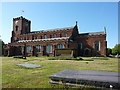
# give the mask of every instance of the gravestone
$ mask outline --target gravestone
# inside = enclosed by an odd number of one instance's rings
[[[52,81],[54,82],[58,82],[58,83],[62,81],[64,84],[69,84],[67,83],[71,84],[88,85],[92,86],[101,87],[109,88],[111,84],[113,87],[114,88],[118,88],[116,89],[120,88],[120,82],[117,80],[120,79],[120,77],[118,73],[119,72],[112,72],[96,71],[80,70],[74,70],[68,69],[64,69],[64,70],[54,74],[49,77],[51,79],[51,83]]]
[[[37,65],[24,63],[25,64],[17,64],[17,66],[22,66],[30,68],[41,68],[42,66],[41,65]]]

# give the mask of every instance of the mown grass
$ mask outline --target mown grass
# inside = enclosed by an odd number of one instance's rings
[[[61,86],[53,86],[48,83],[51,80],[48,77],[53,74],[58,72],[64,69],[82,70],[90,70],[103,71],[107,71],[118,72],[118,58],[109,58],[106,60],[103,59],[93,60],[92,57],[82,57],[83,60],[49,60],[48,61],[49,57],[45,57],[41,56],[43,57],[27,57],[27,59],[21,59],[9,57],[2,57],[2,66],[0,68],[2,67],[2,84],[3,88],[54,88],[63,87]],[[41,65],[44,67],[40,68],[33,68],[35,69],[22,67],[16,65],[16,64],[20,64],[22,63],[28,63],[32,64]],[[27,62],[33,60],[38,60],[34,62]],[[92,60],[94,61],[91,61]]]

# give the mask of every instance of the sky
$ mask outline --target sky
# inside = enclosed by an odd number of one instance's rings
[[[10,43],[10,38],[12,33],[11,33],[13,29],[13,18],[15,18],[21,16],[22,16],[30,20],[31,20],[31,31],[35,31],[51,29],[69,27],[74,26],[76,21],[78,22],[78,26],[79,32],[80,33],[97,32],[104,31],[104,27],[106,27],[107,35],[107,47],[109,48],[113,48],[118,42],[118,3],[116,2],[2,2],[2,26],[1,39],[6,43]],[[21,11],[24,10],[24,12]]]

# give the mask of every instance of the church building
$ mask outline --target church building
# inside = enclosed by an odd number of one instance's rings
[[[25,55],[28,56],[57,56],[62,55],[63,52],[64,54],[71,50],[74,57],[83,56],[106,56],[107,45],[106,36],[106,28],[101,32],[82,33],[79,33],[78,30],[77,21],[76,24],[72,27],[71,27],[52,29],[47,30],[33,31],[31,33],[31,21],[20,16],[21,17],[13,18],[13,28],[11,40],[11,43],[4,45],[4,55],[7,56]],[[61,53],[57,52],[61,50],[62,50]]]

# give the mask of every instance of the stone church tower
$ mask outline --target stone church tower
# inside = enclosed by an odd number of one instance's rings
[[[31,27],[31,21],[26,19],[21,16],[22,17],[14,18],[13,19],[13,28],[11,40],[11,43],[14,42],[18,41],[20,38],[16,38],[20,35],[30,33],[30,28],[31,30],[30,25]]]

